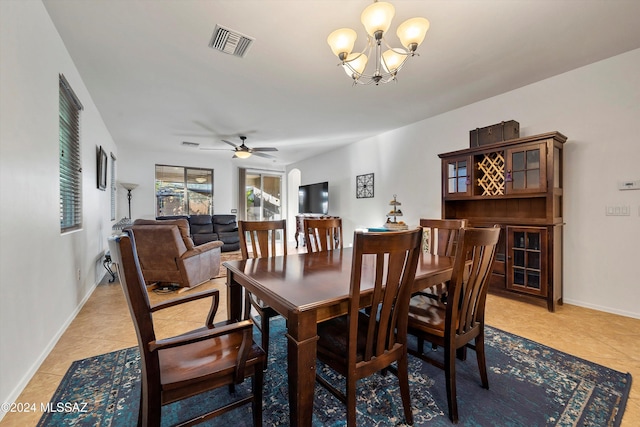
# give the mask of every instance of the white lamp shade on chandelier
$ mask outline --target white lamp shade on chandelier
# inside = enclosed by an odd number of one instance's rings
[[[361,15],[361,21],[370,37],[374,37],[377,31],[387,32],[395,15],[395,10],[394,6],[387,2],[375,2],[366,8],[365,8]]]
[[[362,74],[366,67],[368,58],[365,54],[351,53],[347,57],[345,62],[349,62],[349,66],[343,65],[344,69],[348,76],[352,77],[354,73]]]
[[[396,79],[396,75],[409,57],[417,55],[416,51],[419,45],[423,42],[430,25],[427,19],[420,17],[411,18],[401,24],[398,28],[396,33],[401,43],[404,48],[392,48],[384,38],[391,25],[395,12],[394,6],[387,2],[377,1],[365,8],[361,15],[361,21],[367,33],[367,45],[363,51],[358,53],[352,53],[358,34],[351,28],[342,28],[334,31],[328,36],[327,41],[332,51],[339,59],[347,74],[354,79],[354,84],[386,83]],[[365,70],[371,58],[375,64],[373,72],[365,75]],[[382,41],[389,48],[382,53]]]
[[[334,31],[330,34],[327,40],[333,52],[336,56],[340,56],[340,54],[345,52],[349,53],[353,50],[357,36],[357,34],[354,30],[347,28],[343,28]]]
[[[403,22],[398,28],[396,33],[401,43],[406,49],[411,50],[414,44],[413,51],[423,42],[430,25],[429,21],[427,19],[420,17],[415,17]]]

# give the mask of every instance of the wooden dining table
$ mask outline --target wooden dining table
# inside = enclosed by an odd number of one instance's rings
[[[346,314],[348,310],[351,270],[353,251],[351,247],[327,252],[299,253],[276,257],[229,261],[222,263],[228,270],[227,278],[228,294],[228,314],[230,320],[237,321],[243,319],[243,288],[247,289],[286,318],[289,401],[290,405],[290,425],[304,427],[312,425],[314,391],[315,387],[317,324],[325,320]],[[450,279],[453,266],[453,258],[422,253],[418,265],[413,290],[418,291]],[[372,282],[366,279],[373,276],[374,260],[364,259],[361,301],[365,308],[370,301]]]

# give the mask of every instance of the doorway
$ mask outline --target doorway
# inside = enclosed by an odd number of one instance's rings
[[[283,179],[281,174],[259,172],[247,170],[245,177],[245,191],[244,195],[246,202],[245,218],[249,221],[278,220],[282,219],[282,183]]]

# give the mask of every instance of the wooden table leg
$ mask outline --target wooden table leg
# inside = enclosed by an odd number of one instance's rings
[[[232,321],[238,321],[242,320],[242,303],[243,287],[234,280],[233,274],[229,269],[227,272],[227,307],[228,319]]]
[[[296,313],[292,314],[287,321],[288,357],[288,378],[290,409],[290,421],[292,426],[307,427],[312,426],[316,367],[317,332],[316,313],[312,312]]]

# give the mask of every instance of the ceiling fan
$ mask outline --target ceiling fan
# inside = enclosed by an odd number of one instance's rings
[[[263,147],[251,148],[245,145],[246,136],[239,136],[242,142],[239,146],[227,140],[221,140],[225,143],[231,145],[234,149],[225,149],[209,147],[201,147],[202,150],[229,150],[235,152],[233,158],[239,158],[244,159],[248,158],[252,155],[267,158],[275,158],[274,156],[264,153],[269,152],[279,151],[274,147]]]

